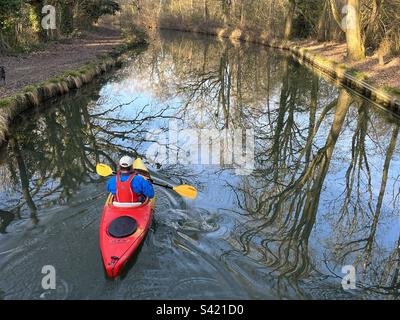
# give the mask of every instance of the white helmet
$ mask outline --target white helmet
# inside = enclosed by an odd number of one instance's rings
[[[125,156],[121,158],[119,163],[122,168],[131,168],[133,164],[134,161],[133,158],[132,158],[128,156]]]

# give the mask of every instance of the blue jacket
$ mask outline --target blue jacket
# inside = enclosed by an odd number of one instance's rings
[[[147,180],[141,176],[137,174],[133,179],[131,183],[132,190],[137,194],[142,194],[147,197],[149,198],[153,198],[154,196],[154,189],[152,184]],[[114,195],[116,194],[116,188],[117,190],[116,181],[116,176],[114,176],[108,180],[107,185],[107,190]],[[121,182],[124,182],[128,180],[130,176],[129,174],[121,174]]]

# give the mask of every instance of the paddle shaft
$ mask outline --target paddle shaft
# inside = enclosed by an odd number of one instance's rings
[[[150,182],[154,185],[166,188],[173,190],[175,188],[169,185],[166,185],[157,183],[152,180]]]

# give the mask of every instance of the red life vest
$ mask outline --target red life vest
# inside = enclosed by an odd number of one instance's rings
[[[140,202],[139,197],[132,189],[131,184],[132,181],[137,174],[138,173],[132,173],[127,181],[123,182],[121,180],[121,176],[120,172],[118,172],[116,178],[116,192],[115,201],[121,203],[129,203]]]

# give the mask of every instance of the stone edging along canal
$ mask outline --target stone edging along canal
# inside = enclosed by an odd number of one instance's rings
[[[133,50],[142,48],[147,45],[146,41],[141,40],[131,44],[124,44],[115,48],[113,51],[103,57],[88,63],[79,69],[72,71],[66,71],[63,75],[49,79],[46,81],[25,87],[22,91],[12,96],[0,99],[0,143],[6,140],[7,131],[10,124],[16,116],[28,109],[38,107],[44,102],[52,98],[63,95],[73,90],[78,89],[91,82],[100,75],[110,71],[114,68],[120,68],[122,64],[128,57],[129,52]]]
[[[352,89],[359,94],[382,106],[386,109],[400,116],[400,97],[396,95],[375,87],[374,85],[367,82],[352,75],[352,70],[348,68],[345,64],[340,64],[322,57],[305,48],[281,41],[276,40],[272,41],[268,40],[267,34],[263,33],[257,35],[253,32],[248,31],[244,31],[240,29],[218,28],[188,27],[177,27],[173,28],[167,27],[160,27],[160,29],[173,30],[188,32],[201,33],[230,39],[233,41],[240,41],[261,44],[273,48],[289,51],[301,62],[308,64],[326,74],[338,83]]]
[[[301,47],[292,45],[286,45],[282,43],[271,42],[269,45],[270,47],[284,50],[288,50],[297,57],[298,61],[307,63],[326,74],[334,80],[337,80],[339,84],[346,86],[350,88],[359,94],[381,105],[390,111],[400,116],[400,99],[396,96],[375,87],[369,83],[352,75],[350,70],[343,64],[339,64],[333,61],[324,58],[311,52],[311,51]]]

